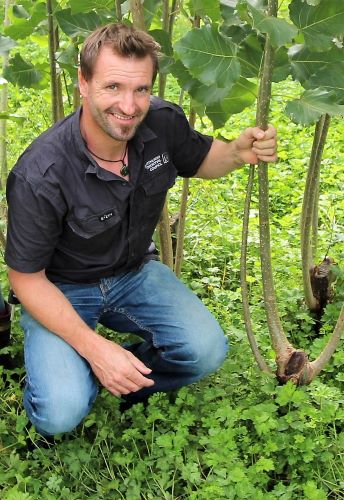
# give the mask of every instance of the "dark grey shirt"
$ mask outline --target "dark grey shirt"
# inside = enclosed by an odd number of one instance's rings
[[[153,96],[149,112],[129,144],[128,152],[129,156],[130,181],[126,181],[115,174],[101,168],[90,155],[81,136],[79,124],[81,109],[59,122],[36,139],[21,156],[9,175],[7,187],[8,213],[8,233],[5,259],[8,266],[20,272],[31,273],[45,269],[49,279],[56,282],[88,282],[137,268],[141,265],[148,248],[164,202],[167,190],[174,184],[176,176],[193,177],[210,148],[213,139],[191,129],[182,110],[177,106]]]

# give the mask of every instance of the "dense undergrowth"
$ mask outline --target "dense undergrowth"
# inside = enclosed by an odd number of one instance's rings
[[[290,384],[279,386],[273,377],[259,373],[249,348],[243,325],[239,284],[239,263],[242,216],[247,172],[244,168],[227,178],[211,182],[196,180],[191,183],[186,239],[185,259],[182,278],[203,300],[219,320],[230,340],[231,348],[228,358],[218,373],[173,395],[158,394],[151,397],[147,409],[139,404],[121,415],[118,400],[102,390],[90,415],[74,433],[59,437],[56,446],[47,449],[36,446],[38,437],[28,425],[21,401],[24,371],[20,361],[22,356],[22,335],[18,323],[18,308],[13,323],[13,350],[19,362],[15,370],[4,373],[0,381],[0,496],[6,500],[43,499],[215,499],[303,499],[316,500],[344,498],[344,472],[343,351],[339,348],[324,372],[309,387],[297,388]],[[312,140],[312,130],[291,124],[282,114],[281,97],[293,91],[293,84],[275,87],[271,119],[280,132],[279,164],[270,167],[271,191],[272,253],[279,307],[284,326],[294,345],[307,349],[312,359],[318,354],[332,330],[344,298],[344,275],[339,270],[334,301],[326,309],[320,334],[314,334],[314,320],[305,308],[302,292],[299,241],[299,222],[304,181]],[[344,125],[337,119],[331,127],[322,169],[319,245],[319,261],[328,253],[343,267],[343,238],[344,200],[342,187],[344,151]],[[255,192],[251,211],[248,268],[254,329],[262,351],[273,367],[274,356],[268,336],[260,284],[257,197]],[[27,118],[22,128],[12,124],[9,128],[9,158],[11,165],[25,146],[49,124],[49,114],[43,109],[44,93],[17,96],[13,89],[11,106]],[[254,122],[254,110],[249,110],[239,117],[233,117],[222,134],[228,138],[235,137],[238,131]],[[170,196],[171,212],[177,211],[180,189],[179,180]],[[2,265],[2,283],[6,282],[4,265]],[[200,127],[209,131],[206,121]],[[173,88],[169,92],[176,101]]]

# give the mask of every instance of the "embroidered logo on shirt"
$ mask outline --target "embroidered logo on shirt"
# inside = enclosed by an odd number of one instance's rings
[[[169,163],[169,156],[167,152],[165,152],[160,155],[158,155],[146,162],[144,168],[149,171],[152,172],[154,171],[165,164]]]
[[[113,211],[106,213],[101,215],[100,217],[99,215],[99,220],[102,221],[104,221],[110,218],[114,215]]]

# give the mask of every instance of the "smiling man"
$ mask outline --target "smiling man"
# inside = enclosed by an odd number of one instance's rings
[[[25,335],[26,382],[24,404],[28,415],[38,432],[47,436],[72,430],[89,412],[96,397],[99,383],[114,395],[134,404],[156,391],[169,391],[194,382],[215,371],[226,358],[227,341],[218,323],[198,298],[149,252],[152,237],[168,190],[174,183],[177,176],[211,178],[222,177],[244,164],[276,160],[276,132],[271,126],[266,132],[256,128],[248,129],[228,145],[191,129],[183,112],[178,106],[152,96],[151,92],[158,68],[159,46],[149,35],[122,24],[111,24],[97,30],[85,41],[80,57],[79,86],[83,101],[82,107],[41,135],[22,155],[9,175],[7,190],[9,215],[6,257],[11,285],[22,304],[21,322]],[[116,332],[137,334],[143,341],[124,347],[96,332],[98,323]]]

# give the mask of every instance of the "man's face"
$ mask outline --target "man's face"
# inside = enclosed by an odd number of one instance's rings
[[[103,47],[96,61],[92,78],[87,82],[79,70],[79,85],[81,94],[83,98],[83,106],[87,115],[99,131],[118,141],[127,141],[131,139],[147,113],[149,108],[153,73],[153,62],[149,55],[143,59],[122,57],[113,52],[110,47]]]

